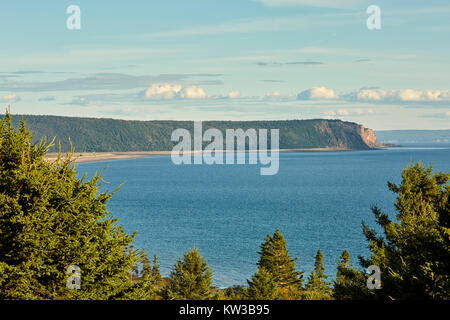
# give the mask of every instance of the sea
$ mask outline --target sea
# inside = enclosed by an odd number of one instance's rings
[[[156,156],[144,158],[78,164],[76,168],[80,176],[86,173],[90,176],[104,169],[100,191],[108,193],[123,184],[108,203],[108,209],[127,233],[137,232],[133,246],[138,249],[145,249],[149,257],[158,256],[162,276],[168,276],[177,260],[188,250],[196,247],[208,263],[213,273],[213,285],[222,288],[238,285],[245,285],[256,271],[260,248],[267,234],[273,234],[277,228],[284,235],[290,255],[296,259],[297,269],[304,272],[305,279],[314,267],[314,258],[319,248],[324,256],[325,272],[331,282],[335,277],[339,257],[344,249],[349,251],[352,265],[359,267],[358,256],[367,257],[370,253],[367,242],[362,232],[363,222],[379,231],[370,207],[377,206],[395,220],[397,215],[394,206],[396,196],[387,188],[387,182],[400,183],[402,170],[412,163],[420,161],[427,165],[432,165],[436,171],[450,172],[450,144],[433,143],[367,151],[310,152],[280,153],[279,173],[272,176],[261,176],[259,165],[173,165],[170,156]]]

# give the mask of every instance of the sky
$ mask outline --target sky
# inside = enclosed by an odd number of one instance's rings
[[[370,0],[176,0],[154,1],[52,0],[34,1],[17,0],[0,2],[0,104],[5,110],[9,105],[13,114],[38,114],[142,120],[271,120],[325,118],[356,122],[376,130],[399,129],[450,129],[450,3],[446,0]],[[368,28],[367,20],[373,21],[373,11],[367,13],[368,6],[379,7],[380,29]],[[76,21],[75,11],[66,12],[73,4],[80,9],[80,29],[67,28]]]

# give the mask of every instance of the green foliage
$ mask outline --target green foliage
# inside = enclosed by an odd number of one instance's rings
[[[231,287],[221,290],[219,290],[223,292],[223,295],[219,296],[216,300],[243,300],[245,297],[246,292],[247,294],[247,288],[243,286],[237,285]]]
[[[305,293],[305,299],[310,300],[317,300],[330,299],[331,295],[331,291],[330,283],[325,279],[329,278],[324,274],[323,257],[323,253],[319,249],[315,258],[315,267],[308,277],[308,281],[305,287],[306,292]]]
[[[142,273],[141,271],[142,277],[152,277],[153,273],[149,258],[148,257],[146,254],[145,250],[142,250],[142,256],[141,260],[142,266]]]
[[[139,260],[139,256],[131,247],[134,235],[126,235],[107,210],[106,205],[112,194],[100,192],[98,183],[101,179],[100,173],[87,182],[86,177],[79,179],[69,156],[64,160],[58,159],[54,162],[45,162],[44,157],[48,149],[43,140],[38,144],[32,144],[32,135],[23,122],[17,130],[13,129],[11,117],[8,112],[0,124],[0,299],[107,299],[120,298],[140,293],[141,288],[131,281],[130,272]],[[72,265],[78,265],[81,270],[81,290],[69,290],[66,286],[67,268]]]
[[[260,267],[255,275],[253,275],[251,281],[247,280],[249,287],[245,293],[245,297],[250,300],[276,300],[278,296],[278,286],[271,273],[264,268]]]
[[[197,249],[194,249],[189,252],[185,252],[183,260],[179,259],[175,265],[170,277],[169,285],[163,289],[163,295],[166,299],[173,300],[202,300],[211,298],[212,273],[207,263],[199,253]]]
[[[338,300],[348,300],[352,299],[357,300],[366,298],[370,296],[366,281],[366,275],[359,270],[353,267],[350,263],[350,255],[348,251],[344,250],[339,261],[337,271],[336,280],[333,281],[334,286],[333,289],[333,297]]]
[[[449,219],[450,207],[450,187],[448,183],[450,174],[441,172],[433,173],[432,167],[425,168],[421,162],[410,166],[402,172],[402,183],[398,186],[389,182],[388,186],[390,190],[398,195],[394,206],[398,212],[397,221],[393,221],[377,207],[373,207],[373,212],[384,233],[384,237],[379,235],[372,229],[365,225],[363,229],[365,235],[370,244],[371,256],[367,259],[360,257],[361,265],[365,268],[371,265],[378,265],[381,270],[382,289],[372,291],[371,295],[376,298],[387,299],[450,299],[450,253],[449,249],[450,239]]]
[[[286,242],[283,236],[278,229],[277,229],[273,236],[267,235],[265,241],[261,246],[260,259],[258,263],[259,268],[265,269],[267,271],[272,274],[273,278],[279,287],[282,288],[292,286],[301,287],[303,281],[302,276],[303,272],[296,271],[295,262],[298,258],[291,259],[291,258],[286,247]]]
[[[153,278],[156,284],[159,284],[162,280],[162,276],[161,278],[159,263],[156,255],[154,255],[153,264],[153,268],[152,266],[151,273]]]
[[[62,151],[69,151],[71,146],[68,142],[70,138],[76,148],[75,152],[164,151],[171,151],[175,143],[170,140],[172,131],[179,128],[184,128],[193,133],[193,122],[181,121],[132,121],[105,119],[47,116],[25,115],[23,116],[38,140],[42,137],[57,137],[61,142]],[[286,149],[299,148],[315,148],[336,147],[354,149],[369,149],[368,145],[363,140],[359,132],[360,126],[354,123],[337,120],[293,120],[289,121],[211,121],[203,123],[203,129],[216,128],[223,132],[227,129],[269,129],[278,128],[280,133],[280,148]],[[58,148],[54,147],[49,150],[56,153]],[[20,126],[19,122],[15,121],[14,126]]]

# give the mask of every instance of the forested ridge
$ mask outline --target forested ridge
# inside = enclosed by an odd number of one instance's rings
[[[40,115],[15,115],[13,119],[13,126],[18,129],[21,119],[25,120],[28,126],[34,135],[34,142],[38,142],[43,137],[47,137],[49,141],[56,137],[56,141],[60,141],[63,152],[70,151],[70,140],[76,152],[116,152],[139,151],[170,151],[176,143],[171,141],[171,134],[175,129],[183,128],[193,132],[193,121],[135,121],[100,118],[86,118]],[[203,122],[203,130],[210,128],[216,128],[225,133],[226,129],[280,129],[280,149],[327,148],[334,148],[358,150],[365,150],[382,146],[373,141],[374,137],[372,130],[366,129],[359,124],[337,120],[312,119],[314,120],[259,121],[211,121]],[[57,151],[58,142],[48,151],[53,152]]]

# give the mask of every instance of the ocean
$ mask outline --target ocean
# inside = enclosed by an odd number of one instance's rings
[[[401,171],[412,161],[421,161],[427,165],[433,164],[435,169],[450,172],[450,145],[434,144],[372,151],[357,151],[280,153],[279,173],[273,176],[261,176],[259,165],[173,165],[169,156],[160,156],[135,159],[77,164],[77,171],[81,175],[87,172],[89,177],[105,167],[102,191],[112,191],[125,182],[108,204],[108,209],[128,233],[138,232],[134,244],[137,249],[145,249],[149,256],[158,255],[162,276],[168,276],[178,257],[182,257],[185,251],[197,247],[213,271],[213,284],[221,288],[236,285],[243,285],[257,271],[258,251],[267,234],[273,234],[278,227],[285,237],[290,255],[297,258],[297,269],[304,271],[304,279],[314,267],[314,258],[318,248],[323,252],[325,271],[331,281],[335,276],[338,261],[343,249],[350,251],[352,265],[358,266],[358,255],[368,256],[368,244],[362,233],[362,221],[372,227],[376,226],[370,206],[377,205],[393,219],[396,214],[394,207],[395,195],[387,189],[387,181],[401,183]]]

